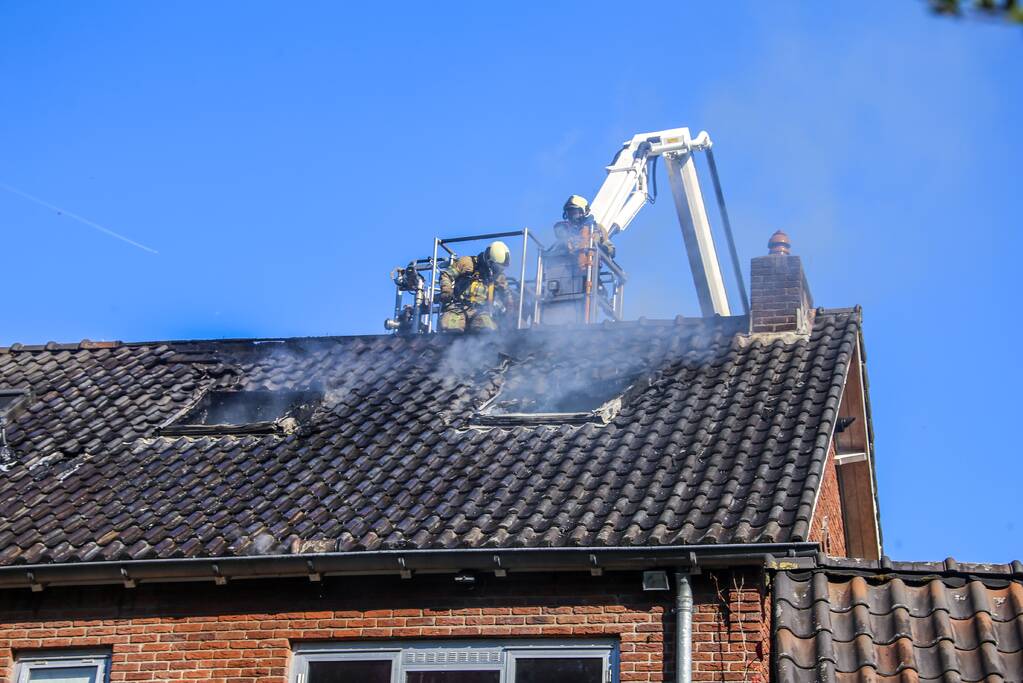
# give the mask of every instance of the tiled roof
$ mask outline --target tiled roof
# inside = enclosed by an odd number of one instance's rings
[[[1023,681],[1023,564],[999,565],[960,564],[948,559],[945,563],[889,563],[886,558],[882,565],[863,561],[838,561],[835,565],[806,572],[779,572],[773,587],[775,680],[779,683],[869,681]]]
[[[745,339],[746,318],[624,323],[563,331],[533,330],[502,336],[374,336],[294,339],[23,347],[0,351],[0,386],[31,386],[33,399],[7,433],[17,457],[0,475],[0,565],[164,558],[229,557],[319,549],[339,551],[532,547],[593,547],[805,541],[837,405],[859,330],[859,311],[819,313],[811,339]],[[160,436],[157,431],[211,388],[323,390],[325,399],[297,429],[262,435]],[[481,427],[474,414],[513,376],[518,384],[530,372],[550,388],[624,373],[639,378],[604,419]]]

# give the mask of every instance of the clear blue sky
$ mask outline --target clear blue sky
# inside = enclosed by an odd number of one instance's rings
[[[399,6],[365,3],[55,3],[3,0],[0,7],[0,182],[61,209],[62,213],[0,188],[5,285],[0,342],[377,333],[393,299],[388,270],[428,250],[431,237],[531,225],[547,235],[568,193],[593,194],[616,147],[634,132],[686,125],[711,132],[743,261],[764,252],[768,234],[784,227],[802,258],[818,305],[864,305],[885,548],[895,558],[1003,561],[1022,556],[1023,451],[1009,428],[1020,419],[1019,284],[1023,198],[1019,160],[1023,144],[1023,29],[934,18],[922,2],[734,3],[418,3]],[[617,239],[622,262],[633,276],[627,307],[630,316],[698,315],[677,225],[666,197]],[[69,212],[158,251],[152,254],[73,218]]]

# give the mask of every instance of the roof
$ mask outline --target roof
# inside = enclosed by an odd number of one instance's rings
[[[31,386],[32,400],[7,431],[17,458],[0,476],[0,566],[186,558],[247,557],[309,550],[351,552],[407,549],[570,548],[805,541],[844,380],[859,331],[859,311],[820,312],[810,339],[748,339],[746,317],[607,324],[566,330],[535,329],[498,336],[392,336],[20,346],[0,351],[0,386]],[[514,373],[587,377],[594,369],[606,376],[625,371],[636,380],[599,420],[481,427],[476,414]],[[324,391],[324,401],[295,430],[261,435],[161,436],[158,431],[212,388],[301,390],[313,387]]]
[[[829,559],[829,566],[806,572],[779,572],[773,587],[775,680],[779,683],[894,680],[905,681],[1016,681],[1023,680],[1023,563],[1004,565],[960,564],[951,559],[941,563],[892,563],[885,558],[880,562]]]

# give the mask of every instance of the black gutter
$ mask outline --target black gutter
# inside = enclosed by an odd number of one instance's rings
[[[326,575],[394,575],[409,578],[415,573],[432,574],[466,571],[493,572],[501,577],[508,572],[589,571],[595,575],[607,571],[708,567],[761,566],[790,559],[812,557],[821,549],[817,543],[797,542],[793,543],[698,545],[647,547],[576,548],[509,548],[454,550],[399,550],[340,552],[234,557],[85,562],[81,563],[21,565],[0,567],[0,589],[27,588],[38,591],[51,586],[68,586],[118,584],[134,587],[141,583],[210,581],[222,584],[232,580],[305,577],[315,581]]]

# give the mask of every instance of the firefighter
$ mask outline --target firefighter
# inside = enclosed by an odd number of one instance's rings
[[[445,332],[492,331],[498,329],[498,322],[505,313],[514,309],[512,294],[503,271],[510,262],[510,252],[506,244],[496,240],[477,256],[465,256],[452,259],[450,265],[441,275],[441,293],[442,313],[440,321],[440,329]]]
[[[571,195],[565,203],[563,209],[563,220],[555,224],[554,229],[555,235],[559,242],[557,251],[563,251],[575,257],[581,270],[586,270],[591,263],[590,241],[592,236],[597,247],[602,249],[609,257],[614,258],[615,248],[609,238],[607,230],[595,221],[591,214],[588,200],[578,195]]]

